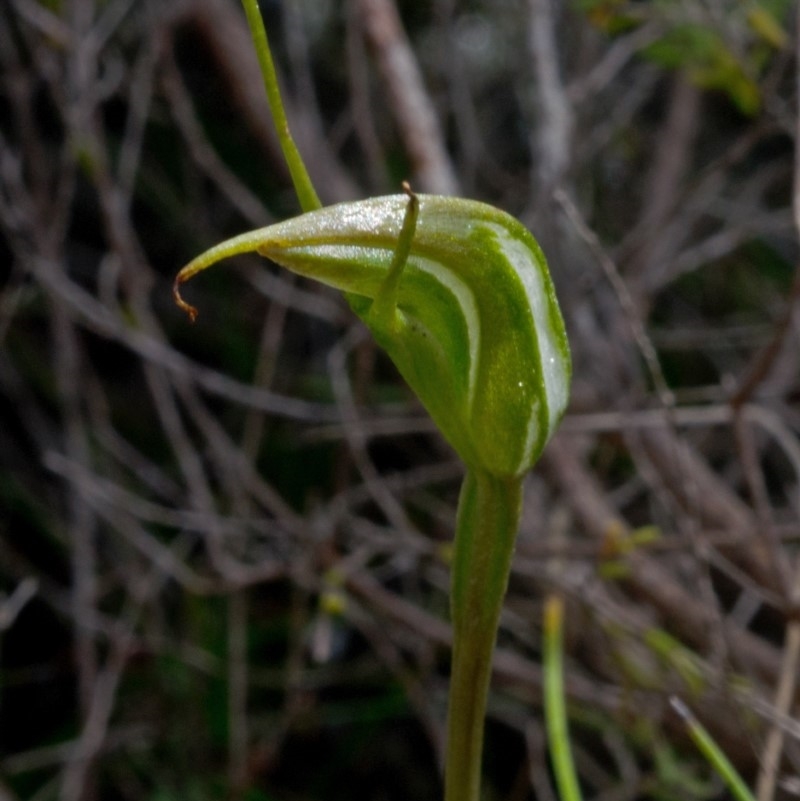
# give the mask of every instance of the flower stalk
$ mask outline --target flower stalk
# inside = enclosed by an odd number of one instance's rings
[[[501,479],[482,471],[469,470],[464,480],[459,501],[451,583],[451,613],[453,628],[453,647],[448,710],[447,745],[445,775],[445,801],[478,801],[480,786],[484,721],[491,674],[492,659],[521,511],[522,483],[521,478]]]

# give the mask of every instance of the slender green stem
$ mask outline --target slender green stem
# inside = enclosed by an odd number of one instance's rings
[[[563,601],[559,596],[551,595],[545,600],[543,629],[544,635],[543,652],[545,712],[547,736],[560,801],[580,801],[581,793],[572,757],[568,732],[563,675],[563,618],[564,614]]]
[[[291,135],[282,100],[267,35],[257,0],[242,0],[261,69],[271,113],[277,132],[280,144],[289,169],[297,196],[303,211],[307,212],[321,208],[321,203],[314,188],[302,158]]]
[[[484,721],[491,669],[492,656],[521,512],[521,478],[500,479],[481,471],[471,470],[466,474],[459,501],[451,593],[451,607],[454,635],[448,717],[448,738],[445,777],[445,801],[475,801],[479,800]]]

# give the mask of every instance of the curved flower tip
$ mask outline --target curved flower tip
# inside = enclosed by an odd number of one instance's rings
[[[180,285],[187,281],[200,272],[228,257],[252,252],[269,239],[270,232],[279,226],[272,226],[244,233],[216,245],[196,257],[181,269],[175,279],[173,286],[173,297],[177,306],[186,312],[192,322],[196,319],[198,312],[196,308],[184,301],[180,293]]]
[[[186,302],[182,297],[180,291],[180,286],[185,279],[182,276],[182,272],[177,275],[173,284],[173,298],[176,305],[186,313],[193,324],[195,322],[198,314],[197,308]]]

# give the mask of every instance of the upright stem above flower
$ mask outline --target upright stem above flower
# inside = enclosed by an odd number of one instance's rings
[[[322,205],[314,188],[302,158],[291,134],[284,108],[266,31],[257,0],[242,0],[264,80],[265,88],[272,118],[276,128],[283,154],[288,166],[299,202],[304,212],[320,209]]]

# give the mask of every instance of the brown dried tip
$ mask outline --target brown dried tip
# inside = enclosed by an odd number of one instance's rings
[[[404,180],[401,184],[401,186],[405,194],[407,194],[410,198],[415,199],[417,194],[413,191],[409,182]]]
[[[194,323],[196,319],[198,312],[197,308],[187,303],[181,296],[179,288],[182,281],[180,274],[176,278],[173,285],[173,297],[176,305],[184,311],[189,317],[191,322]]]

